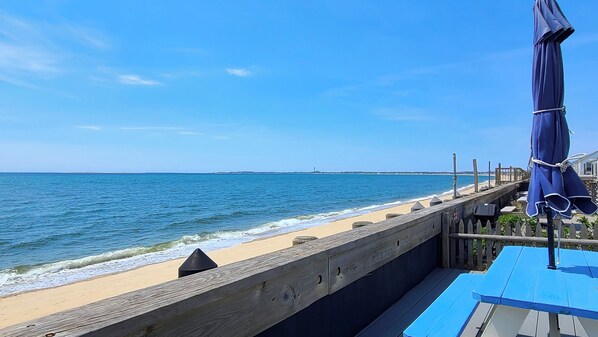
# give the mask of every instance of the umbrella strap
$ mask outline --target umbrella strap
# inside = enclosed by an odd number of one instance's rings
[[[550,164],[538,159],[531,157],[531,161],[537,164],[556,168],[559,168],[562,173],[564,173],[570,165],[570,160],[577,160],[587,155],[584,153],[580,153],[575,155],[574,155],[567,158],[561,162],[554,164]]]
[[[564,106],[562,107],[557,108],[545,109],[541,110],[533,111],[533,114],[541,113],[545,112],[556,111],[562,111],[566,113],[566,107]]]

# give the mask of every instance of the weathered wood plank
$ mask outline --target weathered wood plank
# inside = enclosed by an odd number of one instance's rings
[[[473,260],[473,243],[474,245],[473,239],[467,241],[467,245],[468,249],[467,250],[468,255],[467,262],[467,268],[470,269],[474,269]],[[467,233],[473,233],[473,225],[471,220],[468,221],[467,229]]]
[[[585,224],[581,224],[581,239],[588,239],[588,232],[587,228]],[[589,249],[589,246],[585,245],[584,245],[580,247],[582,247],[582,249],[587,250]]]
[[[482,251],[483,247],[482,243],[482,239],[476,239],[477,247],[476,246],[477,254],[477,260],[476,269],[479,270],[483,270],[482,259],[483,261],[483,253]],[[476,226],[476,234],[482,234],[482,225],[481,221],[478,220]]]
[[[525,237],[531,237],[532,235],[531,230],[532,232],[531,226],[528,222],[524,222],[522,229],[522,235]],[[529,244],[524,244],[527,246],[529,246]]]
[[[434,217],[428,216],[414,220],[412,220],[420,226],[413,226],[400,230],[390,231],[386,231],[382,234],[378,234],[377,239],[373,240],[371,238],[363,241],[362,245],[356,245],[351,249],[330,257],[329,263],[330,293],[334,293],[342,288],[401,255],[436,235],[440,234],[441,227],[440,213]]]
[[[290,312],[297,312],[327,294],[327,278],[328,263],[325,253],[311,255],[288,249],[277,254],[270,254],[252,259],[252,263],[240,262],[224,266],[148,288],[101,301],[44,318],[19,326],[15,330],[0,334],[4,336],[34,336],[54,333],[56,337],[69,336],[127,336],[132,335],[155,336],[166,335],[165,331],[177,330],[172,335],[209,335],[216,332],[245,330],[257,333],[260,325],[264,327],[272,325]],[[257,320],[261,324],[249,324],[244,316]],[[261,313],[254,313],[256,306],[262,307]],[[192,320],[184,319],[196,313]]]
[[[459,242],[458,249],[459,247],[458,253],[459,267],[461,268],[465,268],[466,263],[465,262],[465,240],[459,240]],[[465,229],[463,220],[459,221],[458,229],[458,233],[465,233]]]
[[[494,243],[494,240],[487,238],[486,239],[486,254],[487,268],[491,268],[490,267],[493,261],[492,247]],[[492,230],[490,221],[486,221],[486,233],[492,233]]]
[[[521,224],[520,221],[517,221],[515,224],[515,235],[520,237],[524,236],[522,234]]]
[[[446,269],[450,268],[450,236],[449,238],[450,230],[450,218],[448,212],[441,212],[441,221],[442,243],[442,268]]]
[[[457,266],[457,248],[458,239],[450,239],[450,259],[450,263],[452,268],[456,268]],[[456,223],[452,220],[451,219],[450,228],[451,228],[450,233],[455,233],[457,232],[456,227]],[[449,233],[449,238],[450,238],[450,234]]]
[[[576,228],[574,224],[569,224],[569,238],[572,239],[576,239],[577,237],[577,233]],[[579,249],[582,247],[575,245],[570,245],[569,247],[573,249]]]

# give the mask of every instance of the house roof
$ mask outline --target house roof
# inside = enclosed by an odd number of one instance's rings
[[[584,161],[588,159],[588,158],[595,157],[595,158],[592,158],[592,162],[593,160],[594,159],[598,159],[598,150],[591,153],[587,154],[584,156],[573,162],[571,163],[576,163]]]

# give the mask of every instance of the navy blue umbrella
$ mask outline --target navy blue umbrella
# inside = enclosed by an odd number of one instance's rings
[[[532,168],[528,196],[528,205],[526,211],[530,217],[545,213],[550,220],[558,215],[569,218],[574,207],[587,214],[596,213],[597,207],[592,201],[584,184],[569,164],[568,156],[570,143],[568,125],[565,117],[564,96],[564,81],[561,43],[575,31],[563,14],[556,0],[535,0],[533,11],[534,15],[534,41],[532,87],[534,111],[531,139],[532,147]],[[554,243],[551,247],[552,221],[549,221],[549,256],[552,248],[552,267],[554,267]]]

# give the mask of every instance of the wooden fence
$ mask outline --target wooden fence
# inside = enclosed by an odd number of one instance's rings
[[[545,247],[547,243],[547,236],[546,231],[540,223],[532,225],[528,222],[511,224],[501,224],[497,223],[493,225],[488,221],[483,225],[479,220],[476,224],[468,220],[467,225],[462,221],[452,223],[449,236],[450,240],[450,267],[477,270],[487,270],[505,245],[516,245]],[[598,225],[575,223],[564,223],[559,219],[555,219],[555,233],[559,223],[562,223],[561,248],[593,250],[598,250]]]
[[[495,184],[498,185],[526,180],[529,179],[529,173],[525,170],[521,168],[515,167],[509,166],[511,167],[503,167],[502,168],[500,164],[495,170]]]

